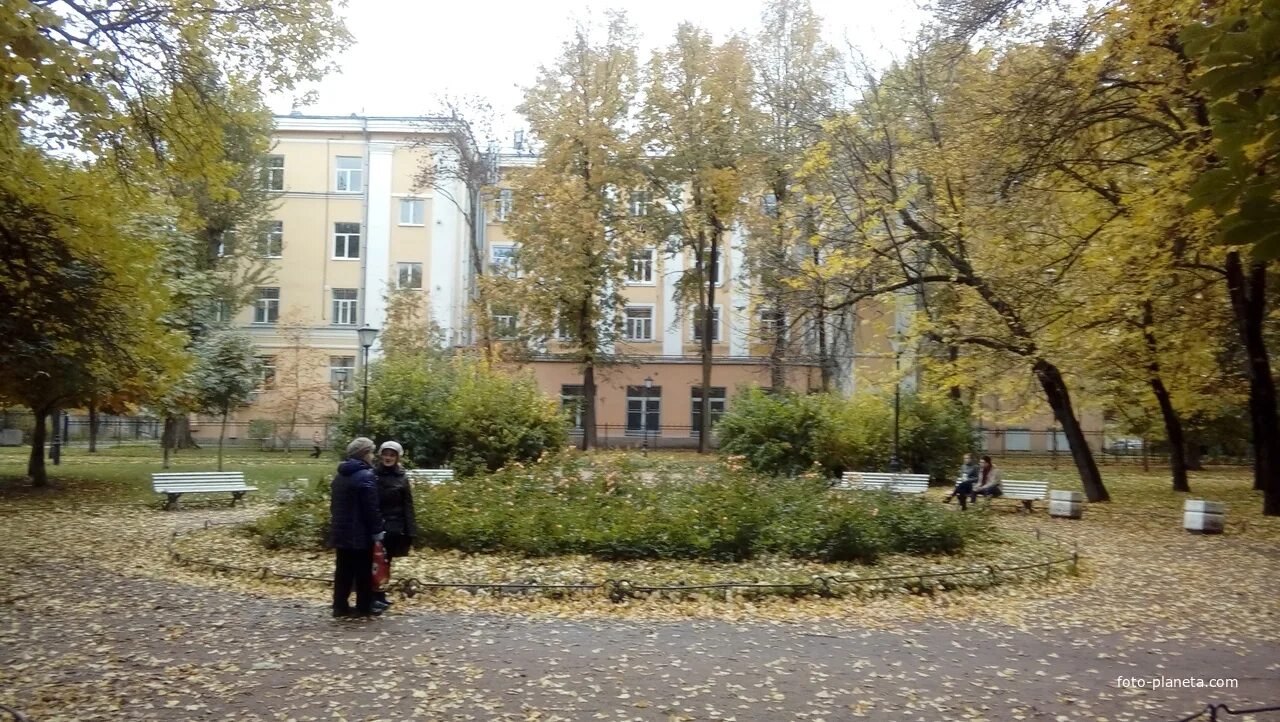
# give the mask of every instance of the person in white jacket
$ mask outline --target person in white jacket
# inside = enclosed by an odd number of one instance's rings
[[[1001,476],[999,470],[995,468],[990,455],[982,455],[978,483],[973,492],[972,500],[976,501],[978,496],[998,497],[1002,495],[1001,484]]]

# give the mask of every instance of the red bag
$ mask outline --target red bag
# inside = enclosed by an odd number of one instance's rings
[[[389,580],[390,574],[390,564],[383,542],[379,541],[374,543],[373,553],[372,576],[372,586],[376,589],[380,587]]]

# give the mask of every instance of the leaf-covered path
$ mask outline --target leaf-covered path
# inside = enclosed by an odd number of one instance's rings
[[[1036,588],[1011,587],[939,601],[905,597],[869,602],[773,602],[757,614],[717,620],[714,608],[685,609],[691,618],[636,608],[616,617],[554,617],[554,607],[529,605],[530,614],[497,614],[459,597],[419,599],[376,621],[356,622],[329,619],[322,587],[277,588],[175,568],[163,560],[164,541],[171,526],[242,514],[220,511],[155,512],[36,507],[10,509],[0,519],[12,533],[0,559],[0,704],[10,704],[41,720],[809,720],[880,719],[903,720],[1173,720],[1210,702],[1280,704],[1280,563],[1273,533],[1255,531],[1219,538],[1192,537],[1163,522],[1122,524],[1098,514],[1082,523],[1059,522],[1055,531],[1079,538],[1089,554],[1083,577]],[[1235,689],[1124,689],[1119,678],[1238,679]],[[1006,515],[1009,526],[1054,523]]]

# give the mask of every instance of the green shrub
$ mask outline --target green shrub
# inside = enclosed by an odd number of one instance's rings
[[[257,518],[248,525],[248,530],[258,538],[267,549],[292,548],[322,548],[325,544],[329,529],[329,480],[321,479],[280,507],[274,513]]]
[[[743,390],[716,426],[722,455],[741,456],[749,467],[765,475],[793,475],[817,466],[831,479],[846,471],[888,471],[893,452],[893,398],[864,394],[846,400],[830,395],[767,394],[758,389]],[[902,397],[899,418],[899,453],[904,471],[925,474],[942,482],[954,476],[963,454],[975,445],[966,409],[947,400],[928,400],[910,395]]]
[[[567,444],[567,424],[557,402],[541,393],[531,376],[524,374],[515,375],[497,371],[475,359],[401,355],[371,365],[368,408],[369,434],[377,443],[392,438],[402,443],[409,464],[423,468],[452,467],[461,476],[496,470],[513,461],[532,461]],[[339,425],[341,441],[355,437],[360,429],[362,410],[359,403],[350,403]]]

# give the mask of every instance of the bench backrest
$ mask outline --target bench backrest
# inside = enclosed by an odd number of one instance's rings
[[[845,472],[842,476],[842,486],[859,490],[887,490],[897,493],[922,493],[928,489],[929,476],[924,474],[887,473],[881,472]]]
[[[244,472],[167,472],[152,474],[153,489],[157,492],[213,491],[229,491],[246,489]]]
[[[1018,499],[1040,500],[1048,498],[1048,481],[1003,480],[1000,485],[1003,496]]]
[[[455,476],[453,469],[411,469],[406,472],[411,481],[418,481],[430,484],[437,484],[453,480]]]

